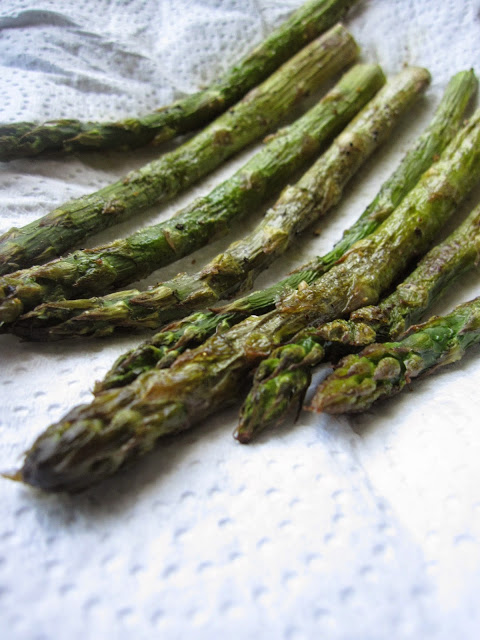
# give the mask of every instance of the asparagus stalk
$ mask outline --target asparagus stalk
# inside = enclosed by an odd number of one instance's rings
[[[476,90],[477,81],[473,71],[463,71],[454,76],[449,82],[430,124],[414,146],[405,156],[396,170],[382,186],[377,196],[332,251],[308,264],[274,285],[241,298],[218,312],[208,311],[198,312],[162,330],[138,347],[121,356],[101,382],[97,383],[97,391],[128,384],[141,373],[155,366],[159,368],[168,366],[179,353],[204,341],[218,328],[222,330],[240,321],[247,315],[265,313],[273,308],[275,302],[285,291],[297,287],[300,282],[312,283],[330,268],[353,243],[375,230],[390,214],[419,179],[420,175],[430,166],[434,158],[439,155],[461,126],[467,106]]]
[[[90,250],[78,251],[42,266],[32,267],[0,278],[0,322],[8,324],[25,311],[41,302],[101,293],[147,275],[156,269],[177,260],[210,242],[214,236],[228,231],[228,223],[260,204],[286,181],[293,171],[300,168],[317,153],[323,144],[343,127],[365,104],[384,82],[383,72],[377,65],[357,65],[343,76],[337,85],[314,107],[296,122],[275,136],[233,176],[218,186],[209,194],[196,200],[167,221],[143,229],[126,238]]]
[[[450,234],[443,242],[432,248],[415,269],[388,297],[377,306],[367,306],[352,313],[350,317],[351,322],[365,324],[374,329],[378,340],[396,340],[413,324],[417,323],[438,298],[461,276],[478,265],[478,257],[480,253],[480,206],[477,206],[459,227]]]
[[[11,329],[14,333],[30,339],[45,340],[68,336],[105,335],[112,333],[116,327],[140,327],[155,328],[195,310],[206,307],[251,285],[256,276],[289,248],[294,238],[339,201],[346,184],[364,162],[391,132],[400,117],[428,82],[429,76],[424,69],[411,67],[404,70],[389,82],[352,121],[328,149],[295,185],[286,188],[275,205],[269,210],[255,229],[243,239],[234,243],[195,274],[181,274],[144,292],[133,290],[111,294],[102,298],[48,303],[41,305],[19,319]]]
[[[435,316],[423,324],[412,326],[401,341],[371,344],[358,354],[348,356],[339,363],[338,367],[317,389],[308,409],[319,412],[323,411],[329,413],[349,413],[365,411],[378,399],[394,395],[399,392],[414,379],[459,360],[468,348],[480,341],[480,297],[458,306],[449,314],[442,316]]]
[[[362,307],[351,314],[349,320],[337,320],[315,328],[308,328],[295,337],[290,344],[278,348],[257,369],[252,387],[242,407],[239,425],[234,434],[240,442],[247,443],[262,430],[281,422],[296,404],[299,409],[310,384],[313,367],[338,350],[338,346],[348,345],[349,349],[365,346],[380,340],[394,340],[413,323],[417,322],[439,296],[460,276],[477,265],[480,248],[480,207],[477,207],[457,229],[444,241],[430,250],[417,267],[390,295],[377,306]]]
[[[176,149],[94,193],[62,205],[45,216],[19,229],[12,229],[0,237],[0,274],[49,260],[65,251],[87,236],[125,220],[141,210],[172,197],[210,172],[235,153],[274,128],[300,99],[315,90],[326,80],[354,59],[357,53],[357,45],[342,25],[338,25],[307,46],[260,85],[251,91],[239,102],[191,139]]]
[[[205,89],[149,114],[116,122],[85,122],[73,119],[56,120],[42,124],[27,122],[0,125],[0,160],[7,160],[61,150],[68,152],[119,148],[123,150],[150,144],[157,145],[177,135],[197,129],[205,125],[240,99],[248,92],[264,80],[295,53],[342,18],[355,0],[313,0],[304,4],[259,45],[237,64],[233,66],[217,81]]]
[[[198,348],[186,351],[167,369],[146,371],[128,386],[101,392],[90,404],[74,409],[58,423],[51,426],[36,440],[15,477],[27,483],[49,491],[77,490],[98,481],[150,450],[160,436],[183,430],[237,399],[250,371],[276,347],[288,341],[301,329],[343,316],[366,304],[373,304],[415,257],[422,253],[477,180],[480,164],[480,111],[478,111],[444,151],[440,160],[425,173],[419,182],[390,217],[371,235],[355,244],[339,263],[314,284],[301,286],[278,302],[277,309],[263,316],[250,316],[227,331],[216,333]]]

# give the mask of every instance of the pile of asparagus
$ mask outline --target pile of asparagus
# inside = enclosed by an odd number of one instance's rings
[[[62,121],[41,126],[24,123],[0,127],[0,156],[5,159],[57,150],[67,152],[84,148],[127,148],[163,140],[213,121],[180,147],[100,191],[63,205],[40,220],[0,237],[0,329],[32,340],[58,340],[65,337],[104,336],[126,329],[161,329],[139,347],[120,357],[94,391],[92,403],[75,408],[36,439],[19,471],[9,477],[49,491],[77,491],[115,472],[155,446],[161,436],[184,430],[246,394],[235,436],[242,444],[301,407],[315,366],[348,354],[315,392],[308,410],[337,412],[365,410],[374,400],[397,391],[424,372],[457,359],[480,338],[480,301],[463,304],[448,315],[413,327],[454,280],[475,266],[480,246],[480,211],[479,207],[444,241],[434,246],[442,229],[477,183],[480,172],[480,110],[464,120],[478,83],[472,71],[461,71],[452,78],[430,124],[371,203],[328,254],[313,259],[276,284],[211,308],[253,286],[254,278],[290,247],[300,234],[338,203],[350,179],[387,137],[431,80],[425,68],[408,67],[388,81],[378,65],[356,64],[312,108],[294,122],[272,133],[297,103],[355,61],[359,49],[349,32],[337,22],[353,2],[338,0],[311,0],[214,86],[147,117],[120,123],[87,123]],[[270,132],[261,149],[231,177],[166,221],[105,245],[61,255],[89,235],[127,218],[141,209],[174,196],[242,148]],[[118,289],[195,250],[227,230],[231,222],[277,195],[277,200],[250,234],[235,242],[196,273],[183,273],[144,291]],[[295,184],[287,184],[293,173],[307,169]]]

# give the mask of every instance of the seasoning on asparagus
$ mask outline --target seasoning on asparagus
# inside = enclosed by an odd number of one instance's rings
[[[353,243],[372,232],[386,219],[433,161],[442,151],[463,123],[466,108],[476,90],[477,81],[473,71],[464,71],[454,76],[449,82],[431,123],[402,161],[394,173],[382,186],[377,196],[332,251],[306,265],[275,285],[243,297],[217,312],[211,311],[198,312],[167,327],[136,348],[119,357],[103,380],[97,384],[97,391],[128,384],[141,373],[153,367],[162,368],[168,366],[181,351],[199,345],[219,328],[224,331],[227,326],[232,326],[251,314],[263,314],[272,309],[276,300],[286,291],[297,287],[300,282],[312,283],[330,268]]]
[[[378,65],[357,65],[344,75],[335,87],[314,107],[290,126],[278,133],[237,172],[207,195],[198,199],[170,219],[139,231],[128,237],[94,249],[79,251],[45,265],[24,270],[0,278],[0,321],[8,325],[25,310],[45,301],[103,293],[149,274],[156,269],[192,252],[210,242],[215,234],[226,233],[232,219],[250,211],[264,201],[285,183],[293,171],[300,168],[361,109],[383,84],[385,79]]]
[[[239,425],[234,434],[240,442],[247,443],[261,431],[282,421],[296,404],[299,409],[310,384],[313,367],[337,351],[339,346],[347,345],[350,349],[364,346],[380,340],[394,340],[413,323],[418,321],[437,299],[459,276],[476,266],[480,252],[480,207],[477,207],[457,229],[444,241],[432,248],[415,269],[390,295],[377,306],[362,307],[351,314],[349,320],[338,320],[313,328],[307,328],[294,338],[290,344],[280,347],[268,358],[261,363],[256,372],[253,385],[242,407]]]
[[[144,292],[136,290],[115,293],[105,297],[43,304],[21,317],[12,327],[13,332],[26,338],[39,340],[56,339],[70,335],[106,335],[113,332],[116,327],[139,327],[154,328],[197,309],[205,308],[251,284],[257,275],[288,249],[295,237],[338,202],[348,181],[379,144],[384,141],[407,108],[429,81],[428,73],[424,69],[411,67],[404,70],[394,78],[373,98],[336,139],[331,146],[295,185],[286,188],[275,205],[268,211],[254,230],[243,239],[234,243],[196,274],[183,273]]]
[[[335,414],[361,412],[367,409],[377,400],[391,396],[399,392],[414,379],[461,359],[468,348],[480,341],[480,296],[473,300],[458,306],[449,314],[442,316],[435,316],[423,324],[412,326],[404,338],[396,342],[375,343],[370,345],[358,354],[348,356],[339,363],[338,367],[318,388],[308,409]]]
[[[49,491],[77,490],[104,478],[151,449],[160,436],[181,431],[236,400],[252,369],[277,346],[288,341],[301,329],[341,317],[366,304],[373,304],[415,257],[422,253],[478,179],[480,168],[480,111],[477,112],[446,149],[437,163],[428,170],[391,216],[371,235],[355,244],[334,267],[315,283],[299,287],[279,301],[276,310],[263,316],[250,316],[227,331],[217,333],[197,348],[186,351],[167,369],[147,371],[127,386],[102,392],[90,404],[75,408],[58,423],[51,426],[34,443],[16,477],[30,484]]]
[[[207,88],[144,116],[116,122],[85,122],[74,119],[55,120],[42,124],[27,122],[0,125],[0,160],[7,160],[61,150],[69,152],[86,150],[129,149],[148,144],[157,145],[180,134],[195,130],[205,125],[240,99],[249,91],[264,80],[295,53],[342,18],[355,0],[313,0],[304,4],[241,61],[232,67],[217,81]]]
[[[0,275],[51,259],[67,250],[86,237],[125,220],[143,209],[171,198],[212,171],[233,154],[274,129],[293,107],[356,57],[358,48],[352,37],[340,24],[307,46],[260,85],[255,88],[238,103],[195,136],[177,148],[98,191],[62,205],[43,217],[19,229],[12,229],[0,237]]]
[[[477,266],[480,253],[480,206],[477,206],[459,227],[450,234],[443,242],[432,248],[419,264],[413,273],[397,286],[394,292],[377,306],[366,306],[352,313],[349,320],[356,323],[367,324],[375,330],[377,339],[398,339],[410,325],[419,322],[424,314],[452,283],[465,273]]]

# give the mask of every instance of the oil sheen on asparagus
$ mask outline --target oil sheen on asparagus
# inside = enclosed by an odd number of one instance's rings
[[[223,330],[252,314],[263,314],[273,309],[275,302],[287,291],[298,286],[300,282],[312,283],[330,268],[356,240],[362,239],[375,230],[391,213],[458,131],[464,120],[466,109],[477,88],[477,80],[473,71],[464,71],[455,75],[448,84],[431,122],[390,177],[382,186],[378,194],[355,223],[345,232],[343,237],[329,253],[308,263],[286,278],[268,288],[254,292],[217,311],[200,311],[172,324],[156,334],[138,347],[120,356],[103,380],[97,383],[96,391],[128,384],[140,374],[153,367],[166,368],[184,349],[198,346],[219,328]]]
[[[277,346],[288,341],[301,329],[341,317],[366,304],[374,304],[414,259],[425,252],[439,231],[478,180],[480,169],[480,111],[478,111],[447,147],[439,160],[422,177],[416,186],[381,226],[366,238],[355,243],[339,262],[315,283],[302,285],[278,302],[276,310],[260,317],[251,316],[225,332],[218,332],[199,347],[185,352],[167,369],[147,371],[127,386],[102,392],[89,404],[74,409],[59,422],[48,428],[34,443],[16,477],[30,484],[49,491],[76,490],[92,484],[152,449],[160,436],[184,430],[236,400],[251,370]]]
[[[411,274],[384,300],[377,306],[367,306],[354,311],[348,320],[338,320],[301,331],[289,344],[278,348],[272,355],[261,363],[255,374],[253,385],[242,407],[239,425],[234,434],[240,442],[246,443],[263,430],[280,422],[296,405],[299,409],[310,383],[313,367],[343,348],[361,347],[377,341],[395,339],[413,323],[418,321],[438,298],[458,277],[476,266],[480,252],[480,207],[477,207],[467,218],[447,239],[431,249]]]

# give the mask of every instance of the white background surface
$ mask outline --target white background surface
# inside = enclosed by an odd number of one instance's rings
[[[344,419],[305,415],[243,448],[231,438],[237,411],[224,412],[191,432],[163,444],[141,464],[87,492],[74,497],[42,495],[4,480],[0,485],[0,637],[33,640],[104,638],[238,638],[371,640],[389,638],[478,638],[480,576],[479,365],[477,348],[460,363],[360,417]],[[291,0],[133,0],[127,1],[3,0],[0,9],[0,121],[72,117],[109,119],[155,108],[212,80],[301,3]],[[316,252],[329,248],[346,226],[358,216],[431,115],[451,74],[472,66],[480,73],[478,0],[361,0],[346,22],[361,45],[365,61],[379,61],[390,74],[406,63],[426,65],[434,76],[432,86],[392,141],[362,170],[341,206],[323,224],[320,238],[308,236],[257,284],[267,284]],[[118,354],[141,340],[141,335],[106,341],[71,342],[49,345],[23,343],[1,335],[0,469],[12,468],[35,437],[72,406],[88,400],[94,380],[101,377]],[[0,166],[0,230],[35,219],[65,200],[92,191],[155,156],[153,150],[132,153],[17,161]],[[232,172],[246,154],[170,205],[94,238],[90,245],[170,214]],[[477,271],[461,281],[435,308],[439,312],[480,293]],[[198,266],[231,241],[229,237],[194,255]],[[144,285],[191,266],[191,258],[151,277]],[[464,213],[480,199],[478,192],[465,207]]]

